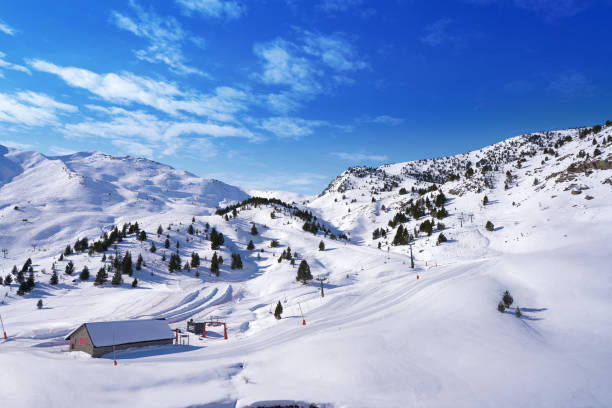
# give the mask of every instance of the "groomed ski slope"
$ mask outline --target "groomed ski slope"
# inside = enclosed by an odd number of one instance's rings
[[[77,273],[87,263],[93,276],[85,283],[61,273],[67,261],[58,262],[60,285],[48,286],[51,265],[65,246],[82,236],[77,224],[61,225],[62,236],[74,236],[70,242],[48,242],[44,251],[24,247],[22,252],[32,257],[39,284],[25,298],[15,296],[15,284],[0,308],[9,339],[0,343],[0,398],[3,406],[36,407],[92,406],[205,407],[244,407],[283,402],[339,407],[469,407],[473,406],[604,407],[612,405],[609,376],[612,371],[612,285],[611,262],[612,188],[603,182],[612,175],[608,169],[574,181],[589,188],[577,195],[551,180],[542,188],[531,183],[534,169],[543,159],[537,155],[525,162],[512,188],[505,190],[502,182],[486,192],[491,203],[481,206],[483,193],[447,194],[449,216],[443,220],[449,242],[435,246],[437,234],[418,236],[414,249],[416,268],[411,270],[408,246],[378,249],[371,230],[386,224],[399,204],[397,193],[381,194],[373,204],[366,188],[351,189],[345,202],[337,191],[327,193],[308,204],[315,214],[351,235],[351,242],[333,240],[302,231],[302,221],[280,211],[273,220],[270,207],[244,209],[229,221],[188,200],[166,203],[164,212],[146,215],[143,210],[114,219],[117,224],[137,221],[147,232],[147,241],[141,244],[131,235],[117,249],[143,255],[147,266],[134,274],[139,286],[131,289],[128,277],[121,288],[93,286],[93,277],[101,264],[100,255],[71,254]],[[184,328],[188,319],[200,320],[215,315],[228,322],[228,341],[220,328],[210,328],[208,339],[191,336],[189,346],[168,346],[118,352],[118,365],[113,367],[112,356],[95,360],[82,353],[69,353],[63,336],[85,321],[165,317],[172,327]],[[183,262],[196,250],[203,261],[198,279],[193,270],[170,274],[161,259],[166,233],[173,244],[179,239]],[[219,279],[208,273],[212,252],[209,241],[185,232],[195,214],[195,228],[202,230],[207,222],[225,235],[225,246],[218,252],[225,259]],[[314,276],[328,276],[323,299],[316,283],[303,285],[295,281],[296,270],[288,261],[276,262],[287,245],[309,263]],[[504,314],[495,309],[504,290],[511,290],[515,303]],[[13,253],[0,264],[6,272],[25,261]],[[240,252],[245,269],[230,270],[230,253]],[[271,313],[278,301],[284,306],[283,319],[276,321]],[[487,219],[496,224],[494,232],[484,229]],[[152,241],[158,246],[157,254],[146,251]],[[256,237],[249,233],[253,221],[260,232]],[[513,316],[515,305],[521,307],[523,318]],[[281,242],[280,248],[269,248],[273,238]],[[36,310],[37,299],[44,299],[44,309]],[[165,228],[162,237],[155,234],[158,224]],[[252,238],[257,251],[245,250]],[[473,215],[461,222],[460,213]],[[401,184],[410,189],[414,179]],[[382,203],[393,211],[381,212]],[[326,251],[317,250],[322,239]],[[416,220],[406,224],[412,230]]]

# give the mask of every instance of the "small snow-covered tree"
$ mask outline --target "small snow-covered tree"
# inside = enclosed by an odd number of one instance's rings
[[[255,248],[255,247],[252,240],[250,240],[248,244],[246,249],[249,250],[254,250]]]
[[[85,265],[79,275],[79,279],[82,281],[86,281],[89,279],[90,273],[88,267]]]
[[[509,291],[506,290],[503,295],[502,300],[504,304],[506,307],[507,308],[511,306],[513,302],[513,298],[509,292]]]
[[[497,309],[499,312],[504,313],[506,308],[505,309],[505,305],[500,301],[498,304]]]
[[[296,280],[300,281],[305,284],[309,281],[313,279],[313,277],[311,273],[310,268],[306,260],[302,260],[298,268],[296,279]]]
[[[494,225],[491,221],[487,221],[486,225],[485,226],[486,230],[489,231],[494,231]]]
[[[54,270],[50,279],[50,284],[53,285],[57,285],[59,282],[58,276],[56,271]]]
[[[66,266],[65,269],[65,273],[68,275],[72,275],[72,274],[74,271],[74,265],[72,261],[69,261]]]
[[[274,313],[274,317],[278,320],[280,320],[283,312],[283,308],[281,303],[282,302],[278,301]]]
[[[319,251],[324,251],[325,249],[325,245],[323,241],[321,240],[319,244]]]
[[[43,303],[42,299],[39,299],[37,303],[37,307],[38,309],[42,309],[43,305]]]

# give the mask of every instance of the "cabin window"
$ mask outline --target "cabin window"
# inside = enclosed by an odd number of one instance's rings
[[[85,345],[87,344],[87,340],[86,337],[82,336],[79,339],[79,345]]]

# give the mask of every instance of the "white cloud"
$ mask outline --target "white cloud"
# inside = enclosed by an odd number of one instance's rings
[[[69,138],[88,137],[103,138],[131,153],[136,152],[140,145],[150,158],[155,150],[165,155],[173,155],[181,148],[204,138],[219,138],[234,137],[254,140],[258,137],[245,127],[218,124],[210,122],[194,122],[163,120],[154,115],[140,111],[129,111],[125,109],[116,107],[107,108],[93,105],[86,106],[96,114],[104,116],[103,120],[90,118],[78,123],[66,124],[61,131]],[[207,142],[200,142],[199,146]]]
[[[0,32],[2,32],[5,34],[13,36],[15,33],[15,29],[14,29],[4,22],[5,21],[0,20]]]
[[[593,87],[582,74],[574,72],[569,72],[560,74],[548,85],[548,89],[569,96],[581,94],[588,94],[593,91]]]
[[[397,126],[404,122],[404,119],[400,118],[393,117],[388,115],[381,115],[371,119],[372,124],[373,123],[382,124],[392,126]]]
[[[324,35],[307,31],[296,30],[300,37],[298,42],[290,42],[280,38],[264,43],[259,43],[254,46],[254,52],[262,61],[262,71],[259,77],[264,84],[288,87],[285,91],[270,94],[268,104],[274,111],[285,113],[294,110],[300,105],[300,100],[310,100],[315,96],[331,89],[334,85],[349,84],[353,82],[345,73],[368,68],[368,64],[361,58],[350,42],[346,40],[342,34]]]
[[[147,11],[131,0],[130,4],[135,13],[135,18],[113,11],[111,15],[111,21],[119,28],[134,34],[149,41],[149,47],[135,51],[137,58],[152,63],[163,63],[169,66],[171,71],[180,74],[192,74],[205,75],[202,71],[194,67],[188,66],[182,51],[182,45],[190,36],[182,28],[176,19],[170,16],[160,17],[152,10]],[[194,43],[203,43],[202,39],[196,39]]]
[[[371,161],[375,161],[379,162],[381,161],[385,161],[389,158],[384,155],[372,155],[360,153],[336,152],[332,152],[331,155],[343,160],[356,162]]]
[[[55,101],[47,95],[28,91],[14,94],[6,94],[0,93],[0,121],[5,122],[29,126],[42,126],[59,124],[58,114],[69,112],[76,112],[78,109],[74,106]]]
[[[351,71],[364,69],[368,67],[367,63],[361,60],[353,46],[339,34],[325,35],[304,31],[304,44],[303,49],[307,54],[318,57],[327,66],[337,71]]]
[[[292,44],[282,39],[278,39],[271,42],[262,44],[256,44],[254,48],[255,54],[261,58],[264,62],[261,78],[264,83],[275,85],[284,85],[288,86],[295,92],[305,94],[315,94],[321,92],[322,88],[317,78],[323,74],[318,70],[304,57],[297,55],[297,48]]]
[[[11,148],[15,149],[24,150],[28,150],[32,149],[36,146],[31,144],[26,144],[9,140],[0,140],[0,145]]]
[[[207,17],[222,18],[222,17],[231,18],[239,18],[245,11],[245,7],[236,1],[228,0],[175,0],[187,14],[195,12]]]
[[[259,127],[271,133],[280,138],[292,138],[296,139],[310,135],[314,132],[317,127],[330,125],[326,121],[308,120],[292,117],[272,117],[262,121]]]
[[[2,69],[6,69],[24,72],[24,73],[31,74],[30,70],[26,67],[16,64],[14,64],[4,60],[4,57],[6,57],[6,54],[0,51],[0,76],[2,76]]]
[[[330,13],[339,12],[343,12],[348,10],[352,8],[361,6],[364,0],[323,0],[319,3],[318,8],[326,12]]]
[[[182,112],[207,117],[213,120],[229,122],[235,120],[234,114],[246,108],[246,103],[249,97],[245,92],[229,87],[217,87],[213,95],[205,95],[182,92],[174,84],[150,79],[129,73],[116,74],[116,73],[99,74],[85,69],[73,67],[63,67],[41,60],[34,60],[29,62],[32,68],[57,75],[71,86],[85,89],[109,102],[128,104],[135,103],[151,107],[168,114],[177,116]]]

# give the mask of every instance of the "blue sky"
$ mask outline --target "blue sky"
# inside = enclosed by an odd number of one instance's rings
[[[612,57],[611,0],[377,0],[198,0],[77,2],[57,0],[53,2],[21,1],[4,3],[0,9],[0,144],[56,155],[77,151],[102,151],[110,154],[143,156],[204,176],[249,188],[278,189],[317,194],[335,176],[348,167],[361,164],[369,166],[460,153],[524,132],[596,124],[612,118]]]

